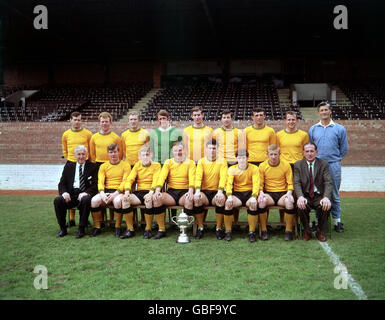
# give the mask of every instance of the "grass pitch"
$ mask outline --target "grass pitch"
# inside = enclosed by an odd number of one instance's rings
[[[311,299],[358,299],[350,289],[334,289],[334,280],[337,275],[333,272],[335,267],[316,239],[306,242],[299,240],[285,242],[283,232],[271,232],[269,241],[263,242],[259,240],[255,244],[248,243],[246,231],[234,232],[232,242],[217,241],[211,226],[200,241],[191,237],[190,244],[176,244],[177,232],[168,228],[167,237],[159,240],[143,239],[142,230],[138,230],[134,238],[124,240],[116,238],[108,228],[97,238],[85,237],[81,239],[75,239],[77,227],[71,227],[66,237],[58,239],[56,235],[59,230],[53,208],[53,196],[0,196],[1,239],[0,260],[0,299],[87,299],[174,300],[179,299],[200,300]],[[385,239],[384,198],[342,198],[342,211],[345,233],[338,234],[333,231],[332,238],[327,243],[359,284],[369,299],[385,299]],[[33,284],[36,275],[33,271],[36,265],[44,265],[48,271],[48,289],[36,290]],[[270,219],[278,221],[278,214],[272,214]],[[241,218],[246,220],[246,213],[241,211]],[[213,212],[209,218],[214,219]]]

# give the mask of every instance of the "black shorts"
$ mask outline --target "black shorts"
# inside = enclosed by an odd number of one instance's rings
[[[144,196],[150,191],[148,190],[142,190],[138,191],[134,191],[132,194],[134,195],[140,200],[141,204],[144,204]]]
[[[281,192],[263,192],[265,193],[269,195],[270,195],[274,202],[274,205],[278,205],[277,204],[279,200],[282,196],[286,195],[287,192],[285,191]]]
[[[105,189],[104,192],[107,193],[113,193],[118,189]]]
[[[244,205],[245,207],[246,203],[252,195],[252,191],[236,192],[235,190],[233,193],[233,196],[237,197],[242,203],[243,207]]]
[[[186,193],[188,192],[188,189],[171,189],[171,188],[166,191],[167,195],[168,193],[175,201],[176,205],[180,204],[179,203],[180,198]]]
[[[209,205],[213,204],[212,203],[213,198],[214,198],[218,191],[214,190],[201,190],[201,192],[205,194],[209,202]]]

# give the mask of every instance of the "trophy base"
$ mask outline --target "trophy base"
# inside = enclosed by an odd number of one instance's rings
[[[181,235],[177,238],[176,242],[179,243],[190,243],[190,240],[188,236],[186,235]]]

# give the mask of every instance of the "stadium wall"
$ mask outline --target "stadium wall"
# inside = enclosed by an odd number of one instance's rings
[[[0,190],[36,189],[49,190],[56,189],[65,160],[62,159],[61,140],[62,133],[70,127],[68,122],[9,122],[0,124]],[[349,121],[337,121],[346,127],[348,133],[349,151],[343,162],[343,180],[341,190],[346,191],[385,191],[385,138],[385,120],[351,120]],[[113,131],[120,135],[127,127],[127,123],[115,122],[113,126]],[[269,121],[266,123],[278,131],[283,128],[283,121]],[[315,121],[300,121],[300,128],[307,131]],[[91,122],[84,125],[94,133],[98,130],[98,123]],[[238,128],[243,128],[250,124],[247,120],[235,124]],[[143,123],[143,127],[150,129],[155,127],[157,123]],[[176,127],[183,128],[190,124],[186,122],[174,123]],[[220,122],[206,122],[210,126],[214,128],[219,127]]]

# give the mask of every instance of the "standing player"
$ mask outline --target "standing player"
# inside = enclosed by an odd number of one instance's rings
[[[348,151],[348,142],[346,130],[343,126],[334,122],[331,118],[331,112],[330,105],[326,102],[321,102],[317,107],[318,113],[320,118],[320,122],[312,126],[309,131],[310,141],[316,144],[318,148],[318,157],[327,161],[328,161],[330,173],[333,182],[332,215],[336,233],[337,232],[344,232],[341,221],[341,210],[339,192],[341,181],[341,161]]]
[[[292,231],[295,220],[295,213],[293,193],[293,176],[291,167],[289,163],[282,159],[280,159],[280,148],[275,144],[268,146],[267,151],[268,159],[259,165],[260,180],[261,184],[258,198],[259,214],[262,232],[261,235],[262,240],[268,240],[267,230],[266,226],[267,222],[267,214],[266,209],[270,206],[276,205],[285,207],[286,228],[285,233],[285,240],[288,241],[293,239]]]
[[[248,162],[249,158],[249,154],[247,150],[241,149],[236,152],[238,164],[231,166],[228,171],[226,190],[227,199],[225,205],[225,212],[224,221],[226,230],[224,239],[231,242],[232,235],[233,209],[242,206],[248,206],[249,242],[256,242],[256,237],[255,230],[258,222],[257,199],[260,184],[260,180],[258,167]]]
[[[90,144],[90,154],[89,156],[92,161],[97,163],[100,168],[101,163],[102,164],[109,161],[109,155],[108,157],[107,147],[111,144],[117,144],[119,147],[119,158],[122,159],[122,146],[120,137],[115,133],[111,130],[112,122],[112,117],[110,113],[106,112],[101,112],[98,117],[99,122],[100,130],[91,137]]]
[[[111,144],[117,144],[119,148],[119,159],[122,159],[122,146],[120,137],[115,133],[111,130],[112,122],[112,117],[110,113],[106,112],[101,112],[98,117],[99,121],[100,131],[96,133],[91,137],[90,144],[90,154],[89,156],[91,161],[96,163],[99,167],[104,163],[109,161],[109,156],[107,151],[107,147]],[[114,218],[113,209],[110,209],[110,226],[113,227],[113,222]],[[103,214],[105,214],[105,208],[103,208]]]
[[[237,128],[233,128],[233,113],[227,109],[222,112],[221,119],[222,127],[216,129],[213,133],[213,139],[217,140],[218,152],[218,158],[225,158],[229,166],[236,164],[236,151],[239,149],[245,149],[245,137],[243,131]]]
[[[109,161],[104,163],[99,167],[98,178],[98,191],[100,192],[91,199],[91,212],[94,223],[94,228],[90,236],[95,237],[101,233],[101,223],[103,220],[102,212],[102,207],[112,204],[115,209],[116,214],[115,231],[115,236],[118,237],[121,235],[121,230],[122,212],[124,216],[127,224],[128,230],[133,230],[133,216],[132,209],[126,207],[124,211],[122,209],[122,200],[125,181],[131,170],[129,164],[124,161],[120,160],[119,153],[120,155],[119,146],[116,144],[110,144],[107,148],[107,152],[110,159]]]
[[[224,204],[226,199],[224,192],[227,174],[227,163],[225,159],[217,156],[217,142],[214,140],[209,140],[206,144],[206,156],[198,161],[196,170],[195,183],[194,205],[196,213],[195,218],[197,219],[198,227],[196,238],[199,239],[203,237],[204,223],[203,225],[204,206],[213,205],[216,207],[216,219],[217,223],[216,230],[216,235],[219,240],[223,239],[222,226],[223,222]]]
[[[276,135],[274,129],[266,125],[265,124],[266,113],[264,109],[259,108],[252,111],[252,115],[253,125],[249,126],[245,128],[246,142],[247,149],[250,155],[249,162],[258,166],[261,163],[267,159],[266,151],[268,146],[272,144],[276,144]]]
[[[309,142],[309,138],[308,133],[297,128],[298,123],[297,114],[293,111],[287,111],[285,117],[285,128],[277,133],[277,144],[280,148],[281,153],[280,157],[291,165],[292,170],[294,173],[294,163],[299,160],[303,158],[302,150],[304,145]],[[284,221],[284,214],[283,210],[280,210],[280,222],[283,223]],[[277,231],[281,229],[280,227],[277,227]]]
[[[128,113],[128,129],[122,133],[121,138],[122,142],[123,154],[125,161],[129,163],[133,167],[138,160],[138,154],[140,149],[145,143],[149,142],[150,138],[149,132],[147,130],[140,127],[140,117],[139,113],[133,111]]]
[[[193,107],[190,114],[194,123],[183,130],[183,142],[186,148],[186,155],[196,163],[202,158],[204,157],[205,145],[208,140],[211,139],[213,129],[203,124],[204,114],[202,109],[198,107]]]
[[[171,150],[173,143],[178,141],[182,141],[182,135],[179,129],[178,129],[170,125],[170,117],[169,113],[165,110],[160,110],[157,114],[157,119],[159,124],[159,128],[153,129],[150,133],[150,140],[149,144],[152,152],[154,161],[160,163],[162,166],[166,160],[172,157]]]
[[[74,154],[74,150],[76,146],[81,145],[85,146],[89,151],[89,144],[92,134],[88,129],[82,127],[83,123],[82,117],[79,112],[73,112],[70,116],[70,120],[71,128],[65,131],[62,136],[62,144],[63,156],[67,161],[76,162],[76,158]],[[75,226],[75,209],[69,209],[70,217],[69,226]]]
[[[137,205],[144,204],[146,207],[144,217],[145,217],[146,225],[143,238],[148,239],[152,237],[151,230],[153,218],[155,216],[159,226],[159,230],[165,232],[165,219],[159,219],[159,215],[154,212],[152,201],[152,197],[154,192],[159,174],[162,166],[157,162],[151,162],[152,154],[149,146],[145,145],[141,147],[139,154],[139,161],[134,166],[125,183],[125,193],[123,198],[123,202],[129,201],[130,205]],[[128,231],[120,237],[123,238],[127,238],[132,236],[132,232]],[[136,180],[137,185],[135,192],[131,189]]]
[[[302,159],[303,155],[302,151],[305,144],[309,142],[309,138],[308,133],[297,128],[298,123],[297,114],[293,111],[287,111],[285,117],[285,129],[281,130],[277,133],[277,144],[280,148],[281,156],[280,154],[280,158],[290,163],[291,167],[294,168],[294,163]]]

